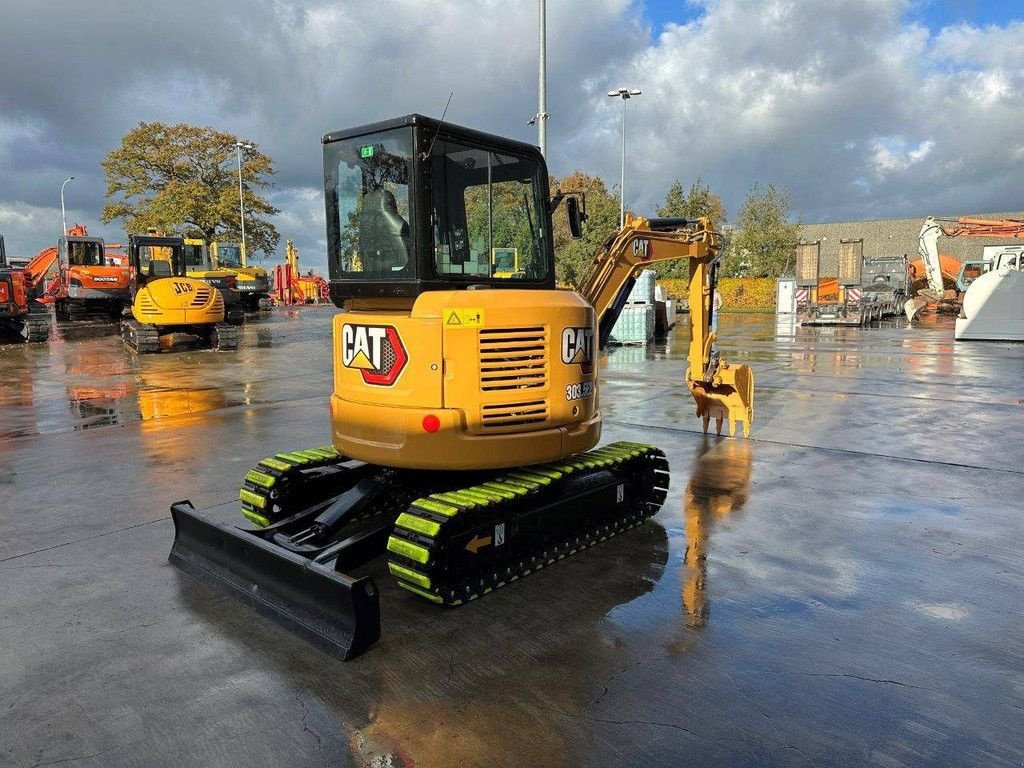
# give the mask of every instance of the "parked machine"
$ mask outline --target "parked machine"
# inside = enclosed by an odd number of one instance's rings
[[[863,239],[840,240],[839,253],[838,278],[824,281],[820,276],[820,241],[799,243],[796,247],[796,292],[797,318],[802,326],[835,325],[858,326],[900,314],[907,289],[907,261],[905,257],[891,257],[865,258],[863,254]]]
[[[210,249],[202,239],[185,238],[184,243],[184,257],[187,276],[208,283],[220,291],[225,307],[225,321],[236,326],[244,322],[244,312],[241,296],[237,288],[237,277],[233,271],[226,269],[217,269],[210,254]]]
[[[26,275],[34,290],[53,302],[57,319],[65,321],[118,318],[130,300],[129,291],[130,280],[128,267],[118,250],[120,246],[106,246],[103,239],[89,236],[84,225],[74,225],[58,242],[57,246],[41,250],[26,266]]]
[[[270,310],[273,306],[270,296],[270,281],[266,270],[261,267],[248,265],[245,249],[241,244],[215,241],[210,244],[213,265],[216,269],[229,271],[235,275],[237,289],[240,296],[243,310],[249,312]]]
[[[1011,245],[986,247],[981,273],[972,279],[959,301],[959,313],[955,323],[954,338],[958,340],[983,340],[1024,341],[1024,266],[1021,247]],[[1024,220],[992,220],[968,218],[945,220],[927,217],[919,235],[921,256],[925,263],[931,289],[931,295],[935,295],[935,280],[941,266],[937,246],[938,238],[942,235],[949,237],[1024,238]],[[909,300],[906,304],[907,317],[913,319],[925,305],[921,301]],[[963,267],[958,278],[963,279],[964,273]]]
[[[433,603],[459,606],[649,519],[666,499],[669,467],[663,452],[654,446],[622,441],[596,449],[602,425],[598,406],[597,341],[611,329],[637,274],[652,261],[688,258],[691,336],[687,382],[706,430],[711,419],[748,429],[753,417],[753,376],[748,366],[726,364],[711,329],[720,239],[707,220],[633,218],[604,245],[579,293],[555,288],[552,213],[565,201],[572,234],[579,237],[586,209],[575,192],[550,194],[544,156],[533,146],[415,115],[326,135],[323,140],[328,254],[333,302],[346,310],[333,317],[334,391],[330,400],[331,445],[268,456],[246,474],[240,494],[243,513],[255,526],[244,530],[218,521],[184,502],[171,506],[176,535],[170,562],[345,659],[367,649],[379,636],[379,593],[371,577],[351,577],[350,571],[384,553],[399,586]],[[521,277],[502,278],[476,269],[512,240],[520,245]]]
[[[49,308],[34,297],[24,269],[12,267],[8,261],[3,235],[0,233],[0,325],[12,333],[20,340],[26,342],[43,342],[48,340],[51,326]]]
[[[272,293],[273,300],[280,305],[317,304],[330,301],[329,285],[322,277],[315,275],[311,271],[306,275],[300,275],[298,252],[294,245],[290,238],[286,243],[286,262],[275,266]]]
[[[137,353],[159,352],[161,338],[165,338],[173,344],[186,340],[226,351],[237,349],[238,329],[225,322],[224,302],[220,292],[207,283],[187,276],[184,255],[184,240],[179,237],[129,235],[128,254],[133,278],[132,289],[134,295],[130,317],[122,320],[122,336],[126,345]]]

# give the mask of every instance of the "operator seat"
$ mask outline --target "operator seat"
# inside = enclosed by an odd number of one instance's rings
[[[409,261],[409,225],[398,212],[395,195],[386,189],[378,189],[365,194],[359,216],[359,252],[361,256],[364,271],[375,273],[388,273],[401,270],[406,267]]]

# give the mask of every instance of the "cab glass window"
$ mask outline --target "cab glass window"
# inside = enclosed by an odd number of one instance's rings
[[[398,129],[366,137],[349,139],[331,143],[326,154],[328,188],[334,199],[328,202],[333,211],[328,244],[331,276],[335,279],[378,280],[410,279],[416,277],[413,232],[414,221],[410,211],[410,186],[413,174],[412,129]]]
[[[143,245],[138,248],[140,274],[146,277],[168,277],[174,275],[181,275],[183,271],[181,268],[183,257],[181,250],[177,248],[166,246]]]
[[[219,265],[225,267],[234,268],[242,266],[241,251],[241,246],[233,244],[221,244],[217,243],[217,256]]]
[[[75,266],[104,266],[104,257],[103,248],[101,244],[97,242],[68,242],[68,264]]]
[[[185,264],[188,269],[203,268],[207,267],[206,260],[206,245],[185,244],[184,249],[184,260]]]
[[[449,279],[458,277],[518,280],[540,280],[547,276],[545,217],[540,213],[543,209],[541,168],[533,158],[492,152],[450,141],[436,141],[431,158],[431,214],[433,234],[434,267],[438,276]]]

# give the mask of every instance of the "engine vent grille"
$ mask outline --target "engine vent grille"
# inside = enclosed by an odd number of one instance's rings
[[[142,292],[139,297],[139,305],[140,313],[146,315],[151,315],[158,314],[160,310],[155,304],[148,293]]]
[[[508,428],[519,428],[525,425],[537,424],[545,422],[549,416],[546,400],[534,400],[521,403],[486,405],[482,406],[482,415],[481,422],[484,429],[489,430]]]
[[[482,329],[479,333],[480,384],[483,392],[547,388],[548,382],[548,345],[547,332],[544,326],[498,329]]]
[[[190,306],[194,308],[199,308],[205,306],[210,297],[212,288],[198,288]]]

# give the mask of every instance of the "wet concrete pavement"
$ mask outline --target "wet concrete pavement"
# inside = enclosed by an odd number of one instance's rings
[[[309,309],[245,326],[237,355],[200,351],[138,359],[122,353],[119,338],[98,328],[66,331],[51,346],[0,346],[0,766],[130,766],[879,765],[1020,765],[1024,760],[1024,520],[1024,347],[952,342],[952,322],[930,319],[924,328],[796,329],[771,317],[723,317],[724,353],[756,370],[757,414],[751,441],[702,436],[682,379],[686,328],[652,350],[621,348],[608,355],[601,378],[606,440],[640,439],[663,447],[672,465],[673,489],[655,521],[463,608],[441,611],[392,586],[380,568],[384,637],[369,653],[348,664],[335,661],[166,564],[173,533],[167,505],[184,497],[229,517],[243,471],[265,454],[327,442],[330,309]]]

